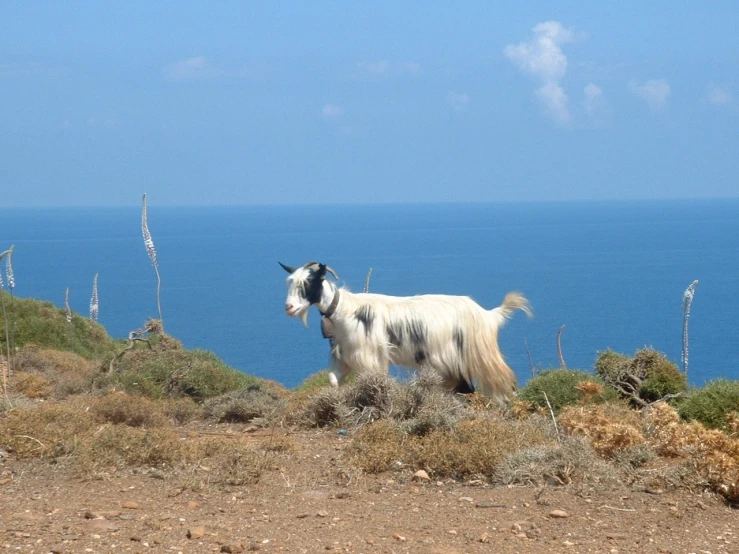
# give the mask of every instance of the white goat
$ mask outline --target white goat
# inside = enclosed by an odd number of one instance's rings
[[[429,366],[440,375],[444,387],[459,393],[475,392],[475,384],[485,396],[500,400],[507,399],[516,387],[516,376],[504,361],[497,342],[498,330],[517,308],[531,316],[528,302],[523,295],[513,292],[507,294],[502,305],[487,311],[468,297],[443,295],[426,295],[403,297],[364,293],[352,293],[326,279],[327,272],[339,279],[331,267],[311,261],[298,269],[279,263],[289,274],[285,310],[289,317],[300,317],[306,327],[309,307],[314,304],[324,317],[322,324],[330,326],[334,346],[332,353],[334,373],[330,374],[332,385],[342,383],[349,373],[371,371],[387,372],[390,364],[416,369]]]

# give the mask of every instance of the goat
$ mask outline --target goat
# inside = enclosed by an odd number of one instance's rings
[[[330,326],[333,342],[331,384],[341,384],[351,372],[379,371],[387,373],[390,364],[416,369],[430,367],[440,376],[443,388],[460,393],[474,393],[476,384],[484,396],[499,400],[508,399],[516,386],[516,376],[505,362],[497,343],[498,330],[517,308],[531,316],[528,300],[521,294],[513,291],[506,295],[502,305],[487,311],[469,297],[444,295],[423,295],[404,297],[365,293],[352,293],[326,278],[328,273],[338,280],[337,272],[322,263],[310,262],[298,268],[279,263],[288,273],[288,292],[285,305],[286,314],[291,317],[299,317],[306,327],[309,307],[314,304],[323,316],[322,325]]]

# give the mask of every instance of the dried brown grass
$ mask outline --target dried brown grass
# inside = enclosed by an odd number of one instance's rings
[[[32,398],[48,398],[63,399],[71,395],[78,394],[91,391],[95,378],[99,373],[99,367],[96,363],[86,359],[74,353],[47,348],[41,348],[30,346],[20,351],[16,356],[14,362],[16,373],[11,380],[11,386],[14,391]],[[49,385],[41,386],[42,379]]]
[[[603,456],[611,456],[616,452],[646,442],[641,430],[642,424],[640,413],[630,409],[626,405],[610,403],[608,404],[591,404],[579,407],[568,406],[563,409],[558,418],[558,423],[565,432],[575,436],[583,436],[589,439],[595,450]]]
[[[436,428],[424,435],[409,435],[403,432],[401,423],[390,420],[382,420],[361,429],[357,434],[349,450],[349,457],[365,471],[375,473],[389,469],[398,461],[405,465],[426,470],[430,475],[460,478],[492,475],[498,462],[506,455],[532,445],[550,444],[552,440],[539,420],[531,419],[521,421],[496,419],[481,417],[460,421],[450,429]]]

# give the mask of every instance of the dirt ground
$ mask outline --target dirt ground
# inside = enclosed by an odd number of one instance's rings
[[[0,552],[49,553],[165,552],[169,553],[244,552],[455,553],[579,553],[590,552],[739,553],[739,512],[714,495],[684,492],[650,491],[622,488],[544,487],[494,487],[478,482],[416,480],[408,468],[377,475],[360,474],[340,454],[351,437],[332,431],[294,431],[289,438],[297,446],[291,454],[275,456],[256,484],[242,486],[194,488],[183,486],[182,478],[155,471],[117,471],[104,478],[84,479],[63,465],[37,460],[17,460],[6,453],[0,461]],[[215,433],[245,433],[244,427],[222,424],[210,430]]]

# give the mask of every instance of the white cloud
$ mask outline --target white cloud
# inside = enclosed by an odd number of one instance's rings
[[[647,81],[642,84],[632,83],[631,88],[634,93],[644,99],[649,106],[650,110],[655,112],[660,111],[666,107],[668,98],[671,93],[671,88],[665,79],[653,79]]]
[[[601,88],[593,83],[588,83],[584,89],[584,99],[583,104],[586,112],[592,116],[602,107],[603,101],[603,93]]]
[[[734,100],[733,96],[729,90],[713,83],[710,83],[707,88],[706,99],[711,104],[719,106],[732,104]]]
[[[407,71],[412,74],[419,74],[421,71],[421,64],[416,62],[406,62],[404,65]]]
[[[574,34],[569,30],[564,28],[559,22],[551,21],[537,24],[533,29],[534,37],[530,41],[522,42],[517,45],[510,44],[505,47],[504,52],[507,58],[519,67],[523,71],[545,82],[556,82],[562,79],[566,72],[568,62],[560,46],[560,45],[574,41]]]
[[[465,93],[449,92],[448,99],[452,107],[455,112],[460,113],[466,109],[469,103],[469,96]]]
[[[368,73],[374,75],[382,75],[387,73],[390,67],[390,63],[385,60],[374,62],[361,62],[358,64],[358,68],[361,72]]]
[[[421,64],[417,62],[392,62],[385,60],[371,62],[361,62],[357,64],[357,73],[359,77],[370,78],[374,78],[387,77],[393,75],[405,75],[403,74],[418,75],[421,71]]]
[[[560,84],[567,70],[568,64],[567,58],[562,50],[561,45],[575,41],[574,33],[556,21],[547,21],[536,25],[533,29],[534,37],[530,40],[516,45],[512,44],[507,45],[504,50],[505,56],[523,72],[540,81],[543,85],[536,92],[536,96],[540,101],[545,111],[557,124],[566,125],[570,123],[571,117],[568,106],[568,96]]]
[[[321,112],[322,116],[328,119],[332,119],[340,117],[344,114],[344,109],[339,106],[332,104],[327,104],[323,106]]]
[[[213,77],[216,73],[214,69],[205,56],[198,56],[188,59],[179,61],[166,67],[164,71],[167,77],[174,80],[193,80]]]
[[[535,93],[544,108],[545,112],[549,114],[554,121],[560,125],[565,126],[571,122],[571,116],[568,107],[568,97],[560,85],[554,82],[548,82],[539,89]]]

